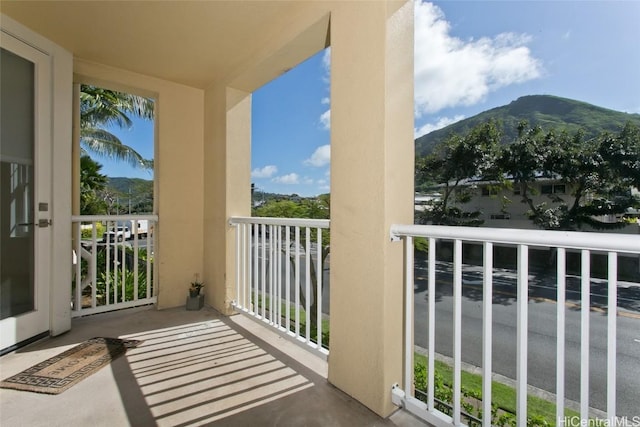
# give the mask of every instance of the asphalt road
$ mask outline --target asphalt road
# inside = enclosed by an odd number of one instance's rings
[[[556,296],[555,277],[531,272],[529,278],[528,335],[528,384],[555,394],[556,346]],[[617,415],[630,417],[639,415],[640,389],[640,284],[621,282],[618,289],[618,305],[622,314],[617,317]],[[493,323],[493,371],[509,378],[516,379],[516,271],[505,269],[494,269]],[[602,410],[606,409],[607,329],[605,281],[593,279],[592,284],[590,323],[590,406]],[[482,366],[482,267],[465,265],[463,269],[462,330],[462,360],[477,367]],[[567,279],[565,345],[565,398],[579,402],[581,356],[580,351],[581,334],[580,293],[580,279],[569,275]],[[451,357],[453,334],[452,263],[438,262],[436,281],[436,353]],[[418,259],[415,270],[414,312],[415,316],[415,344],[427,349],[427,271]],[[327,261],[323,276],[323,314],[329,315],[329,270]],[[300,262],[302,290],[305,283],[305,257],[301,256]],[[282,255],[283,276],[287,274],[285,259]]]
[[[528,384],[551,392],[555,392],[556,348],[556,311],[554,278],[542,275],[530,275],[530,285],[528,353]],[[622,283],[619,290],[622,306],[631,307],[617,317],[617,415],[622,416],[638,416],[640,398],[640,312],[632,310],[640,301],[633,299],[640,287],[636,284]],[[500,270],[494,279],[492,366],[494,371],[512,379],[516,378],[516,332],[517,318],[515,292],[516,287],[515,271]],[[482,299],[481,274],[477,267],[465,266],[463,270],[462,329],[462,361],[478,367],[482,366]],[[597,310],[590,313],[590,407],[606,410],[607,324],[607,318],[601,307],[607,299],[597,294],[602,284],[595,280],[592,284],[593,307]],[[574,401],[579,401],[581,357],[580,352],[581,321],[579,307],[579,296],[574,289],[576,280],[570,280],[568,284],[566,317],[565,396]],[[450,263],[438,263],[436,281],[436,352],[448,356],[452,356],[453,327],[452,268]],[[426,270],[417,264],[414,296],[415,316],[415,344],[426,349],[428,325],[427,308]]]

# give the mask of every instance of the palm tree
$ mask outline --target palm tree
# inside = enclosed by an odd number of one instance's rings
[[[98,215],[107,212],[107,203],[99,195],[105,188],[108,181],[108,177],[100,173],[102,165],[92,159],[87,155],[82,155],[80,160],[81,164],[80,211],[80,215]]]
[[[152,120],[154,116],[154,101],[148,98],[101,88],[89,85],[82,85],[80,96],[80,142],[84,152],[89,151],[101,156],[108,157],[128,162],[131,166],[149,169],[153,169],[153,160],[145,159],[131,147],[124,144],[116,136],[104,129],[105,126],[116,125],[123,128],[130,128],[132,124],[131,116]]]

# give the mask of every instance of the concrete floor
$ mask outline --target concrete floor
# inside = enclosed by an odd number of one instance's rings
[[[74,320],[71,331],[61,336],[41,341],[0,358],[0,378],[4,379],[92,337],[125,337],[144,341],[141,345],[59,395],[47,395],[0,388],[0,423],[1,427],[28,426],[196,426],[200,425],[235,426],[423,426],[422,422],[402,410],[388,418],[382,419],[326,381],[327,366],[325,361],[243,316],[222,317],[212,310],[187,311],[183,308],[159,311],[146,308],[108,313]]]

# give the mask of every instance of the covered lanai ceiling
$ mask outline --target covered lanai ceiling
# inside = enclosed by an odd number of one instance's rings
[[[326,32],[324,36],[312,35],[313,42],[321,48],[326,42],[329,2],[289,1],[10,1],[2,0],[0,4],[0,11],[70,51],[75,57],[199,88],[206,88],[216,81],[236,78],[248,64],[257,60],[273,40],[281,39],[284,33],[311,25],[326,14],[321,26],[316,25],[316,33]],[[290,59],[299,62],[305,58]]]

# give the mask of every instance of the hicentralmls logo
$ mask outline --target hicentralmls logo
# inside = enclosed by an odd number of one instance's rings
[[[638,416],[626,417],[615,417],[611,419],[601,419],[597,418],[583,419],[578,416],[566,417],[559,419],[558,425],[564,427],[640,427],[640,415]]]

